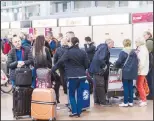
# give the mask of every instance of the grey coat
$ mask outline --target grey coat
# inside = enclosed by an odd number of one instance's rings
[[[15,70],[17,67],[18,61],[17,60],[16,49],[14,48],[12,49],[11,50],[8,55],[8,60],[7,65],[10,70],[10,80],[15,80]],[[30,48],[22,46],[23,53],[22,57],[23,55],[23,60],[25,63],[25,64],[27,67],[33,64],[33,60],[32,53],[30,49]]]

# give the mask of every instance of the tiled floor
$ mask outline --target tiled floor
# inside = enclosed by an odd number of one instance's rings
[[[94,119],[99,120],[152,120],[153,118],[153,101],[148,101],[148,106],[146,107],[138,107],[137,103],[134,107],[122,108],[118,107],[118,105],[115,105],[111,107],[106,107],[94,106],[93,103],[93,98],[91,95],[91,107],[88,111],[84,112],[78,120],[94,120]],[[12,96],[11,94],[7,94],[1,93],[1,120],[9,120],[13,119],[12,110]],[[63,105],[67,103],[67,99],[66,94],[65,96],[61,90],[61,92],[60,98],[61,104],[59,105],[61,108],[61,109],[57,111],[58,117],[57,115],[57,120],[77,120],[77,119],[78,118],[72,118],[68,117],[68,113],[67,108]],[[30,118],[25,119],[28,120],[30,120]]]

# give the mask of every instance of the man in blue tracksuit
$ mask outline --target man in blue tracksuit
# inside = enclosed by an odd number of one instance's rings
[[[82,109],[82,99],[78,97],[76,102],[75,95],[75,94],[78,89],[77,96],[83,95],[82,94],[82,90],[83,82],[85,82],[86,78],[86,74],[85,72],[88,67],[88,61],[89,63],[88,57],[85,51],[79,49],[79,42],[78,38],[74,37],[72,37],[70,42],[71,46],[63,55],[58,61],[52,69],[52,72],[55,72],[63,63],[65,64],[65,68],[64,68],[66,76],[68,80],[68,84],[69,92],[68,92],[70,104],[71,105],[72,113],[73,114],[69,115],[70,117],[74,116],[78,116],[79,117],[81,113]],[[84,95],[85,99],[87,96],[87,92],[84,92],[85,96]],[[70,34],[69,32],[68,34]]]

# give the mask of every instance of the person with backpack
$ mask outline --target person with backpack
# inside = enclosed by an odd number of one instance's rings
[[[88,67],[88,57],[85,51],[81,50],[79,47],[79,39],[76,37],[72,37],[69,45],[71,45],[69,49],[65,52],[58,62],[56,63],[52,69],[52,72],[54,72],[59,68],[60,68],[63,63],[65,64],[65,73],[67,78],[69,91],[68,93],[71,107],[72,109],[72,114],[68,115],[71,117],[75,117],[74,116],[80,117],[80,115],[82,111],[82,99],[77,98],[78,101],[76,101],[76,97],[75,94],[78,89],[77,95],[78,95],[77,97],[82,95],[83,92],[80,89],[82,85],[86,79],[85,77],[86,75],[86,70]]]
[[[153,60],[154,62],[153,58],[154,56],[153,45],[153,41],[152,34],[150,32],[146,31],[145,33],[144,31],[144,37],[146,41],[146,45],[149,52],[149,71],[147,76],[146,76],[148,83],[148,84],[150,91],[149,95],[147,97],[148,100],[152,100],[152,97],[154,97],[154,91],[153,93],[154,89],[154,82],[153,78],[154,72],[154,67]]]
[[[24,66],[28,67],[33,64],[32,52],[31,51],[28,47],[25,47],[21,45],[21,40],[20,38],[16,36],[17,37],[13,37],[12,39],[12,43],[14,47],[11,49],[8,55],[8,58],[7,65],[10,70],[10,80],[12,81],[12,85],[15,86],[14,84],[15,80],[15,69],[19,67],[19,68]]]
[[[95,83],[94,92],[94,103],[97,105],[109,105],[108,101],[106,100],[106,96],[108,84],[109,67],[110,63],[109,61],[110,57],[110,53],[109,49],[113,47],[114,45],[114,41],[111,39],[107,39],[105,43],[98,45],[98,46],[95,53],[92,61],[88,70],[91,76],[92,75],[93,75]]]
[[[56,53],[54,55],[54,63],[55,65],[58,61],[58,59],[59,61],[62,56],[68,49],[69,48],[67,40],[62,39],[64,40],[61,42],[62,46],[57,48]],[[67,86],[66,82],[67,84],[64,72],[64,64],[62,64],[62,65],[59,69],[61,81],[63,88],[65,94],[67,94]]]
[[[139,61],[138,68],[138,74],[137,83],[137,87],[139,94],[140,100],[139,102],[139,106],[145,106],[147,105],[146,90],[147,90],[148,86],[148,85],[146,86],[147,88],[145,88],[145,84],[147,84],[147,82],[146,77],[149,71],[149,54],[148,50],[146,46],[146,41],[144,39],[140,38],[135,41],[137,48],[137,56]]]
[[[126,107],[131,106],[132,108],[133,104],[133,80],[137,80],[138,72],[138,59],[136,53],[131,48],[131,40],[127,39],[126,38],[123,42],[124,47],[122,51],[120,52],[118,60],[115,62],[115,66],[116,68],[120,68],[122,73],[122,80],[124,92],[124,102],[118,105],[121,107]]]

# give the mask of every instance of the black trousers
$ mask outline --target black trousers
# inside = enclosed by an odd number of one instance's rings
[[[60,80],[63,87],[64,92],[66,95],[67,91],[67,81],[65,77],[64,72],[65,72],[63,68],[61,68],[59,69],[60,75]]]
[[[106,104],[106,97],[108,86],[108,79],[109,71],[105,72],[103,75],[99,75],[95,74],[94,77],[95,82],[94,93],[94,103],[105,104]]]
[[[51,75],[51,77],[55,83],[54,88],[56,95],[56,99],[59,104],[59,91],[61,83],[60,78],[60,77],[55,71],[55,73]]]

